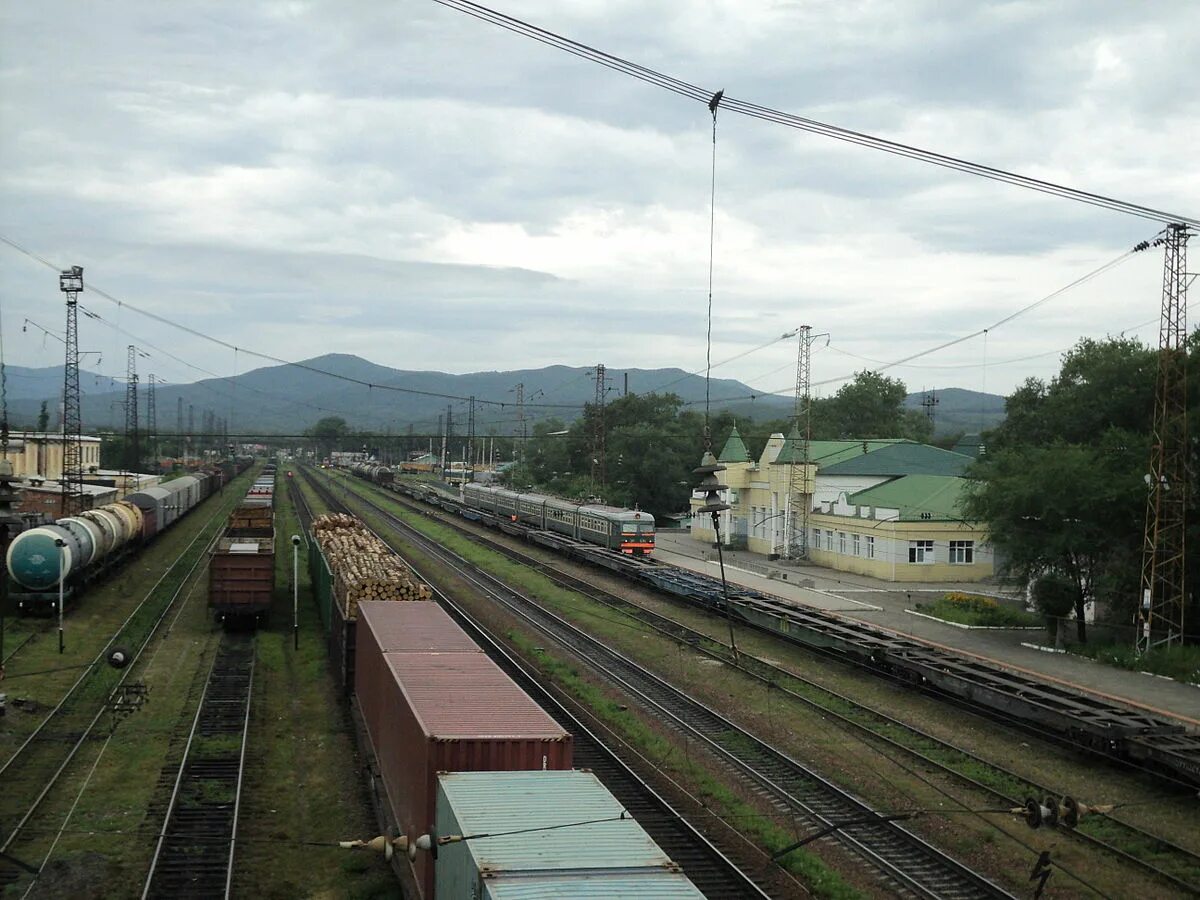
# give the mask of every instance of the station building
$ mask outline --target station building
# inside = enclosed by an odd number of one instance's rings
[[[789,499],[793,477],[808,508],[808,557],[814,564],[894,582],[976,582],[995,574],[995,561],[983,524],[966,520],[961,509],[970,482],[964,477],[973,457],[902,439],[850,441],[810,441],[807,463],[802,460],[802,440],[795,430],[786,438],[780,432],[771,436],[758,460],[752,460],[735,426],[721,452],[723,499],[731,508],[720,514],[721,539],[726,545],[775,558],[785,554],[792,528],[798,527],[802,517],[791,513]],[[691,537],[710,544],[716,539],[709,517],[694,514],[704,501],[702,495],[693,494]]]

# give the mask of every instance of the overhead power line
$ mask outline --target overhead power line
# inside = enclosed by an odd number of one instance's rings
[[[1165,224],[1180,223],[1200,227],[1200,219],[1169,212],[1009,171],[995,167],[897,142],[727,96],[721,99],[721,109],[932,165],[1125,214],[1137,216]],[[576,41],[468,0],[433,0],[442,5],[676,94],[707,105],[715,94],[713,89],[701,87]]]
[[[1152,242],[1142,241],[1129,250],[1063,286],[990,324],[965,335],[948,340],[935,346],[908,355],[894,361],[878,365],[873,371],[882,372],[908,363],[988,333],[1047,303],[1109,271],[1150,246]],[[722,398],[716,402],[726,402],[744,400],[756,400],[761,397],[773,397],[784,399],[782,388],[778,391],[764,391],[732,397]],[[837,383],[853,378],[853,373],[811,382],[812,387]],[[684,406],[696,406],[696,401],[688,401]]]
[[[280,365],[294,368],[364,387],[412,395],[466,402],[472,401],[471,397],[377,383],[332,372],[304,363],[292,361],[248,348],[239,346],[136,306],[113,295],[89,283],[87,291],[110,301],[122,309],[127,309],[152,320],[227,349]],[[55,271],[62,271],[60,267],[20,245],[4,235],[0,235],[0,241],[28,257]],[[579,410],[583,408],[583,404],[564,404],[541,403],[525,405],[542,408]],[[511,401],[485,400],[476,398],[474,403],[503,408],[516,405]]]

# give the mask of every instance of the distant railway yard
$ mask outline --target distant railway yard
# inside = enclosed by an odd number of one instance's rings
[[[1012,703],[973,702],[946,679],[959,662],[939,656],[940,678],[920,679],[877,649],[861,659],[846,651],[842,620],[752,592],[738,593],[739,607],[711,602],[711,583],[631,550],[652,547],[652,526],[586,511],[597,531],[630,545],[608,547],[536,525],[484,492],[446,492],[425,481],[256,461],[248,471],[222,478],[192,512],[104,576],[80,585],[64,615],[61,654],[56,619],[6,616],[0,733],[0,878],[5,897],[314,896],[445,898],[499,876],[480,861],[494,851],[503,871],[546,880],[547,896],[573,896],[566,857],[609,884],[607,896],[1029,897],[1049,870],[1043,897],[1176,897],[1200,892],[1200,826],[1190,732],[1157,717],[1028,679],[1017,693],[1102,725],[1050,728]],[[1131,721],[1140,724],[1138,747],[1095,738]],[[989,668],[970,673],[997,696],[1008,689]],[[933,665],[911,641],[902,648],[912,665]],[[489,831],[478,840],[455,841],[455,828]],[[528,829],[537,841],[502,840]]]

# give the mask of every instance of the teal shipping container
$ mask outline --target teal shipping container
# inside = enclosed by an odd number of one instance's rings
[[[439,839],[452,835],[491,835],[441,846],[434,867],[435,900],[458,898],[493,898],[497,900],[534,900],[538,898],[672,898],[700,900],[703,896],[591,772],[563,771],[457,772],[439,774],[435,818]]]
[[[556,876],[548,877],[487,879],[484,883],[484,891],[481,900],[695,900],[704,896],[685,875],[678,873],[654,872],[638,874],[609,873],[571,877]]]

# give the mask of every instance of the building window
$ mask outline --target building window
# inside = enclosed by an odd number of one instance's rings
[[[833,551],[833,539],[834,533],[832,529],[828,529],[825,533],[825,538],[826,542],[825,549],[829,551]]]
[[[871,559],[875,559],[875,537],[869,535],[865,537],[866,545],[866,558]]]
[[[852,537],[853,555],[857,557],[861,555],[861,536],[855,532]]]
[[[934,542],[930,540],[909,541],[909,562],[919,564],[932,564],[934,561]]]
[[[839,547],[838,552],[844,555],[846,552],[846,538],[847,536],[845,532],[838,532],[838,543]]]
[[[821,543],[821,529],[817,528],[813,528],[813,534],[812,545],[814,549],[820,549]]]
[[[952,564],[973,564],[973,541],[950,541],[949,546],[949,562]]]

